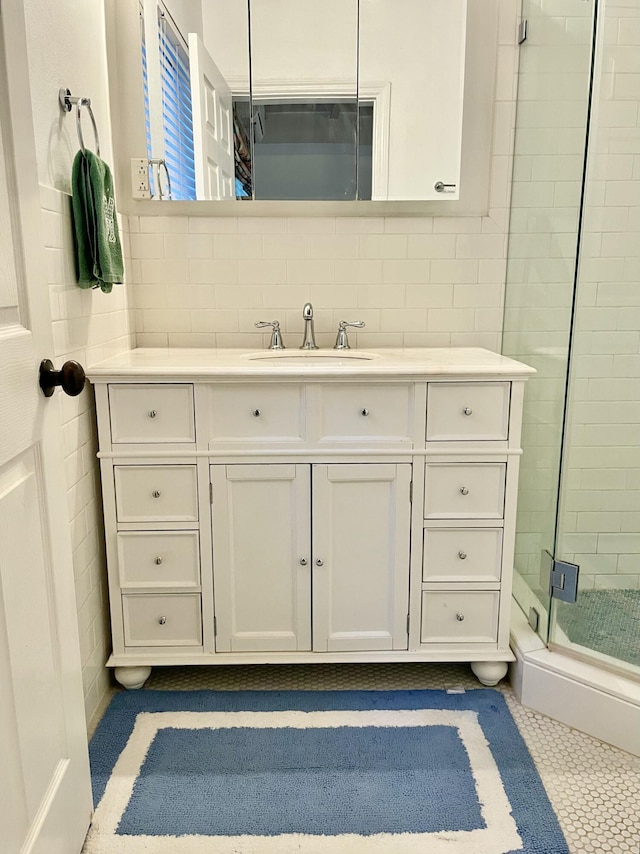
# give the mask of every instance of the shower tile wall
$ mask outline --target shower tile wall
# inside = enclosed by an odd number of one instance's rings
[[[538,590],[541,550],[553,548],[556,499],[578,222],[584,152],[593,3],[565,0],[525,0],[523,11],[529,21],[528,37],[520,56],[514,166],[503,343],[503,352],[534,366],[539,373],[528,382],[524,411],[523,442],[517,528],[514,592],[526,611],[531,603],[529,587]]]
[[[268,336],[253,329],[255,320],[280,318],[288,346],[297,346],[302,335],[302,306],[309,299],[315,307],[317,340],[321,346],[333,346],[338,320],[364,319],[367,325],[363,333],[351,333],[351,340],[360,347],[391,346],[483,346],[494,350],[500,348],[514,116],[515,78],[518,51],[515,42],[517,2],[502,0],[500,7],[500,41],[497,72],[490,198],[488,216],[404,218],[215,218],[175,216],[130,218],[134,304],[138,346],[208,346],[260,348],[268,343]]]
[[[61,408],[68,511],[71,532],[86,715],[89,726],[100,709],[109,690],[109,675],[104,665],[110,649],[101,499],[96,441],[95,411],[92,387],[88,385],[81,396],[73,398],[59,393],[54,399]],[[126,288],[115,286],[110,295],[98,290],[81,290],[76,284],[69,195],[41,185],[40,195],[54,344],[53,362],[58,366],[68,359],[75,359],[85,366],[133,347],[130,312],[127,305]],[[124,253],[128,257],[128,234],[122,234]]]
[[[587,187],[584,246],[580,265],[569,413],[569,443],[567,455],[567,478],[562,503],[560,553],[581,564],[581,589],[640,588],[640,345],[640,0],[608,0],[603,7],[604,16],[598,66],[601,70],[596,91]]]

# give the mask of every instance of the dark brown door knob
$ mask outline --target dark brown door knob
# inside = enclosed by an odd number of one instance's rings
[[[59,371],[55,370],[52,362],[48,359],[44,359],[40,364],[39,373],[39,385],[46,397],[52,397],[56,386],[61,386],[66,395],[77,396],[82,392],[86,380],[84,368],[76,361],[70,360],[65,362]]]

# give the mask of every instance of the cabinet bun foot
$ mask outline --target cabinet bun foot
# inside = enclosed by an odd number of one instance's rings
[[[471,662],[471,670],[482,684],[489,687],[494,686],[506,675],[508,668],[507,662],[491,661],[486,662]]]
[[[149,666],[128,666],[126,667],[116,667],[114,673],[116,680],[127,690],[142,688],[149,676],[152,668]]]

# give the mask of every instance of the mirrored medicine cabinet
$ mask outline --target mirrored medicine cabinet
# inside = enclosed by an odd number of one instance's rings
[[[119,160],[138,158],[150,161],[149,192],[153,200],[238,202],[267,201],[361,202],[370,201],[458,201],[465,178],[463,132],[479,122],[477,105],[474,120],[472,66],[475,60],[471,20],[476,0],[161,0],[112,0],[106,3],[111,85],[117,84],[116,146]],[[486,127],[477,134],[476,147],[488,149]]]

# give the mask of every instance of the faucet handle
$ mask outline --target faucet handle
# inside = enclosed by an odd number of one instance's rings
[[[348,327],[361,328],[365,326],[365,321],[360,321],[348,322],[343,320],[339,322],[336,342],[333,348],[339,350],[346,349],[350,349],[346,329]]]
[[[280,350],[285,349],[285,347],[280,330],[280,325],[278,320],[272,321],[259,321],[254,324],[256,328],[262,328],[271,327],[272,331],[271,340],[269,345],[269,349],[276,350]]]

